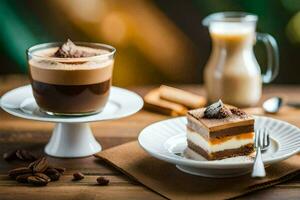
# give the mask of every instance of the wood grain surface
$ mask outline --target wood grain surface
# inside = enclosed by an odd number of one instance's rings
[[[63,166],[67,168],[65,175],[57,182],[51,182],[47,187],[34,187],[27,185],[20,184],[8,178],[7,171],[15,167],[24,165],[24,163],[15,161],[11,162],[4,161],[1,155],[0,160],[0,200],[13,200],[20,199],[24,200],[43,199],[80,199],[84,200],[105,199],[164,199],[160,195],[146,188],[135,181],[129,179],[124,175],[94,157],[89,157],[77,159],[63,159],[48,157],[49,161],[59,166]],[[49,138],[54,125],[50,123],[41,122],[37,122],[21,119],[10,115],[1,110],[0,113],[0,155],[7,151],[22,148],[32,151],[39,154],[43,154],[43,149]],[[169,118],[166,116],[143,110],[133,116],[118,120],[91,123],[92,129],[97,140],[100,141],[104,149],[131,141],[136,140],[139,133],[144,127],[153,122]],[[240,198],[243,199],[300,199],[300,177],[297,177],[292,180],[273,187],[269,189],[259,191]],[[284,97],[286,101],[300,101],[300,86],[267,86],[264,90],[264,99],[270,96],[277,95]],[[0,95],[11,89],[28,83],[26,76],[14,75],[0,77]],[[285,120],[299,127],[300,127],[300,110],[284,107],[278,115],[271,115],[273,117]],[[178,85],[176,86],[199,94],[204,94],[202,86],[196,85]],[[111,180],[109,186],[96,186],[96,178],[99,176],[105,176]],[[78,170],[85,174],[85,179],[79,182],[72,181],[72,174]],[[147,87],[135,87],[130,89],[142,95],[156,86]],[[263,114],[259,108],[249,110],[254,113]]]

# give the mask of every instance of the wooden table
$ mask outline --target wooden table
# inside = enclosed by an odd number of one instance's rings
[[[129,179],[124,175],[104,163],[93,157],[82,158],[78,159],[62,159],[49,157],[50,161],[56,164],[67,168],[65,175],[57,182],[52,182],[46,187],[34,187],[20,184],[8,178],[7,173],[8,170],[20,165],[20,162],[6,162],[0,157],[0,200],[15,199],[29,200],[38,199],[80,199],[84,200],[97,199],[162,199],[164,198],[134,181]],[[10,115],[1,110],[0,113],[0,155],[7,151],[22,148],[41,153],[49,138],[54,125],[50,123],[38,122],[21,119]],[[136,139],[139,133],[144,127],[153,122],[168,118],[169,117],[143,110],[133,116],[118,120],[104,122],[92,123],[92,127],[95,137],[100,140],[104,150]],[[259,191],[242,198],[244,199],[300,199],[300,176],[288,182],[280,184],[269,189]],[[280,95],[292,100],[300,100],[300,86],[270,86],[264,89],[264,97],[275,95]],[[7,90],[29,83],[25,76],[2,76],[0,79],[0,96]],[[292,116],[287,113],[274,116],[290,122],[296,125],[300,126],[300,116]],[[107,176],[111,181],[109,186],[95,186],[97,176]],[[79,182],[75,182],[71,181],[72,175],[75,171],[80,171],[86,175],[85,179]],[[197,93],[203,93],[203,89],[199,86],[195,85],[182,85],[181,87]],[[129,88],[142,95],[152,87],[138,87],[136,88]]]

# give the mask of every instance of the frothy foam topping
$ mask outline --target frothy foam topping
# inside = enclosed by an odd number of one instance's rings
[[[225,22],[216,22],[212,24],[211,25],[209,29],[211,30],[209,31],[215,34],[234,35],[238,35],[249,34],[254,33],[255,29],[255,27],[254,25],[244,24],[237,22],[229,22],[231,23]]]
[[[112,64],[113,63],[113,59],[109,58],[109,56],[98,57],[93,59],[91,58],[87,59],[87,57],[66,58],[64,59],[56,56],[57,52],[62,48],[58,47],[52,47],[50,48],[42,49],[37,51],[33,53],[33,55],[38,57],[32,57],[32,59],[28,62],[31,66],[45,69],[60,70],[81,70],[88,69],[101,68]],[[76,46],[77,51],[85,52],[85,55],[104,55],[109,53],[109,50],[91,48],[89,47],[80,46]],[[51,58],[58,58],[63,60],[56,60]]]
[[[60,57],[55,56],[55,54],[59,49],[59,47],[51,47],[53,48],[42,49],[37,51],[33,53],[33,55],[45,57],[53,57],[62,58]],[[107,50],[102,49],[98,49],[87,47],[82,46],[78,46],[76,47],[82,51],[86,52],[90,54],[97,55],[101,55],[109,53],[109,51]]]
[[[28,64],[32,67],[44,69],[55,70],[88,70],[100,68],[104,68],[108,66],[113,64],[113,60],[104,60],[100,62],[100,61],[79,62],[71,63],[73,62],[65,63],[55,62],[44,60],[30,60]]]

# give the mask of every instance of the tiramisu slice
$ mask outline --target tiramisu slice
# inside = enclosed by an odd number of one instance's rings
[[[243,111],[235,107],[223,104],[220,99],[219,101],[205,108],[190,110],[187,115],[187,139],[188,147],[186,153],[191,157],[196,159],[200,155],[208,160],[217,160],[231,157],[247,155],[254,151],[253,143],[254,131],[254,118],[248,115]]]

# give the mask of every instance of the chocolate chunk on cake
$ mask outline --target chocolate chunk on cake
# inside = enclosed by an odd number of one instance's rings
[[[207,107],[188,111],[187,116],[187,140],[188,146],[186,152],[188,156],[195,159],[203,157],[209,160],[217,160],[231,157],[248,155],[254,151],[254,118],[250,116],[243,111],[235,107],[223,104],[221,100]]]

